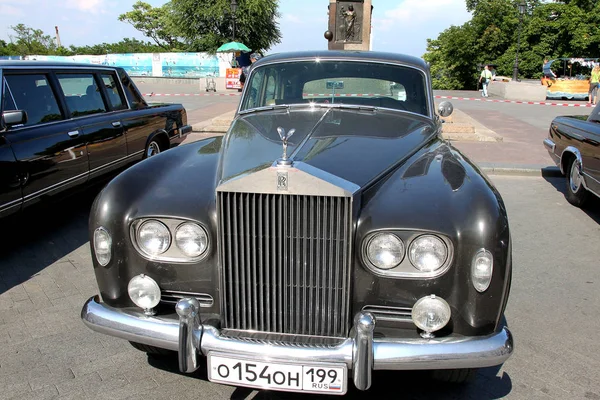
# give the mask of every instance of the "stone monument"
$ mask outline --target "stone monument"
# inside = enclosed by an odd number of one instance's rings
[[[325,33],[325,38],[329,41],[328,50],[370,50],[372,6],[372,0],[358,0],[354,1],[334,0],[329,0],[328,12],[329,18],[328,30]]]

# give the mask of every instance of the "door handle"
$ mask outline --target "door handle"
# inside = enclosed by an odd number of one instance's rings
[[[68,132],[68,135],[72,138],[78,137],[79,135],[79,131],[77,130],[73,131]]]
[[[115,127],[119,127],[121,126],[121,122],[119,121],[114,121],[116,122],[112,122],[112,126]]]

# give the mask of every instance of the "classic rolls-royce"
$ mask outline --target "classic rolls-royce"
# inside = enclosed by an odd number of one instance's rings
[[[572,204],[578,207],[584,206],[591,194],[600,197],[600,102],[588,116],[564,116],[556,117],[551,123],[548,137],[543,142],[551,157],[566,177],[566,199]]]
[[[186,111],[181,104],[148,105],[126,72],[121,68],[100,65],[33,61],[0,61],[1,118],[0,125],[0,217],[16,213],[41,200],[64,194],[71,189],[107,176],[121,168],[181,143],[191,128],[187,123]]]
[[[130,341],[134,347],[150,353],[177,351],[180,371],[192,373],[205,362],[211,382],[276,390],[345,394],[351,381],[360,391],[370,388],[373,370],[432,370],[439,379],[464,382],[479,368],[501,365],[513,352],[513,340],[504,318],[511,280],[511,239],[506,210],[498,190],[477,167],[441,137],[442,119],[452,111],[451,103],[441,103],[436,114],[428,65],[418,58],[387,53],[323,51],[272,55],[255,62],[250,71],[235,118],[226,135],[187,144],[138,164],[115,178],[94,201],[89,226],[93,266],[101,294],[89,299],[82,308],[82,319],[90,329]]]

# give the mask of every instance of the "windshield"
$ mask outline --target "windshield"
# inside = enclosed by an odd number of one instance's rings
[[[429,116],[425,76],[422,71],[413,68],[397,65],[367,62],[345,61],[313,61],[307,61],[272,64],[259,67],[253,71],[242,101],[241,111],[262,107],[315,103],[334,104],[344,104],[360,106],[379,107],[406,111]]]

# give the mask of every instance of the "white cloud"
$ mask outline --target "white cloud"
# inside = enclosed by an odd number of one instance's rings
[[[97,13],[104,13],[106,12],[105,8],[103,4],[105,0],[67,0],[65,4],[67,7],[76,9],[80,11],[92,13],[96,14]]]
[[[460,25],[471,19],[471,14],[467,12],[464,0],[405,0],[393,9],[379,10],[375,6],[372,24],[373,28],[374,50],[388,50],[420,56],[426,51],[426,39],[438,37],[439,33],[453,25]],[[383,44],[391,39],[393,44]]]
[[[20,16],[24,15],[23,11],[17,7],[7,4],[0,4],[0,15]]]

